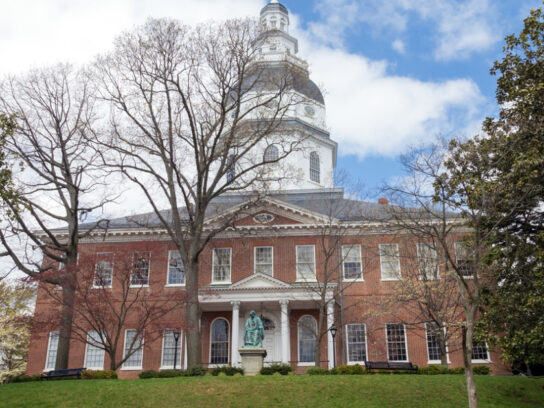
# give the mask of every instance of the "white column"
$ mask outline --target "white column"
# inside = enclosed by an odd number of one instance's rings
[[[185,343],[183,348],[184,350],[184,356],[183,369],[187,370],[187,338],[185,332],[184,335],[182,339]]]
[[[281,308],[281,341],[282,349],[281,354],[282,358],[281,359],[282,363],[288,364],[290,360],[291,353],[290,352],[290,345],[289,322],[289,313],[288,306],[289,300],[283,299],[279,301]]]
[[[235,367],[239,366],[239,354],[238,350],[239,346],[239,313],[240,301],[232,301],[232,321],[231,336],[232,340],[231,349],[231,364]]]
[[[328,368],[331,369],[334,367],[334,347],[333,338],[329,328],[333,325],[334,321],[334,300],[331,299],[327,305],[327,338],[328,348],[327,346],[328,352]]]

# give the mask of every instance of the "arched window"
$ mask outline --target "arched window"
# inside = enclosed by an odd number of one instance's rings
[[[274,145],[270,145],[265,149],[264,156],[264,161],[267,162],[272,162],[278,160],[279,154],[278,148]]]
[[[229,323],[224,318],[218,318],[212,322],[210,337],[210,364],[228,364],[229,360]]]
[[[320,181],[320,161],[318,153],[314,151],[310,153],[310,180],[319,183]]]
[[[299,362],[313,362],[315,359],[316,335],[317,329],[317,324],[315,319],[312,316],[306,315],[301,317],[298,323]]]

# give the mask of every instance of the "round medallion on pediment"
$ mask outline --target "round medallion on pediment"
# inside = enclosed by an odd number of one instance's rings
[[[264,224],[272,222],[275,219],[274,215],[267,213],[258,213],[260,214],[256,214],[253,218],[254,221],[261,224]]]

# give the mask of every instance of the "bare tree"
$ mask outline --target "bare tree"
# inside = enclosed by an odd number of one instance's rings
[[[110,137],[101,139],[101,148],[106,147],[109,153],[103,156],[103,160],[141,188],[159,221],[179,250],[186,269],[186,288],[188,296],[185,314],[189,365],[201,364],[200,311],[198,297],[199,255],[216,234],[228,228],[237,217],[238,213],[259,201],[274,182],[278,185],[287,175],[281,160],[301,145],[305,133],[301,130],[296,132],[286,123],[295,105],[303,99],[292,87],[302,74],[287,59],[272,66],[263,62],[257,49],[267,38],[259,35],[258,24],[249,20],[234,20],[219,24],[207,24],[192,28],[171,20],[149,20],[145,25],[118,38],[113,52],[98,59],[95,68],[96,78],[100,81],[101,97],[111,106]],[[244,191],[245,196],[234,196],[230,205],[215,205],[213,200],[220,196]],[[222,212],[228,207],[232,210],[227,213]]]
[[[483,259],[489,248],[486,242],[487,229],[484,217],[488,197],[478,196],[471,191],[465,178],[469,169],[463,165],[463,156],[456,156],[456,141],[452,142],[449,148],[445,142],[441,140],[425,150],[414,150],[402,160],[408,173],[403,182],[386,188],[393,202],[400,205],[389,207],[393,222],[397,229],[403,231],[404,236],[411,237],[414,242],[428,245],[437,252],[437,260],[440,264],[440,282],[423,281],[420,285],[413,285],[409,278],[405,286],[401,283],[404,291],[409,291],[411,300],[418,305],[424,317],[436,322],[439,326],[439,334],[444,326],[461,328],[461,339],[469,404],[471,408],[477,407],[477,396],[472,363],[472,357],[474,333],[481,305],[480,297],[482,289],[493,283],[489,278],[488,271]],[[446,314],[444,309],[452,299],[454,303],[459,299],[459,313]],[[454,281],[457,294],[451,292],[449,281]],[[458,160],[457,164],[451,163],[446,167],[447,160],[452,160],[452,156]],[[470,207],[465,204],[472,200]]]
[[[6,135],[5,148],[15,163],[20,162],[24,167],[18,171],[14,166],[13,178],[17,194],[2,196],[4,209],[11,217],[4,217],[0,231],[0,240],[6,252],[10,255],[18,269],[31,276],[49,284],[58,285],[62,288],[62,309],[60,319],[60,332],[56,368],[66,368],[68,363],[75,285],[79,241],[93,232],[101,224],[98,220],[92,223],[90,228],[82,232],[79,227],[80,221],[107,202],[108,198],[100,193],[102,186],[96,164],[97,157],[88,146],[88,136],[95,122],[95,107],[87,75],[67,65],[59,65],[52,68],[33,71],[25,76],[8,79],[0,84],[0,110],[14,113],[15,127]],[[59,262],[63,267],[55,269]]]
[[[185,299],[185,292],[178,291],[174,293],[153,292],[141,282],[148,277],[144,271],[149,267],[149,251],[141,250],[137,252],[127,251],[81,255],[84,260],[79,263],[75,294],[73,314],[72,338],[105,351],[109,357],[111,370],[115,370],[143,346],[143,341],[152,342],[162,336],[165,328],[158,324],[173,312],[180,311]],[[47,293],[57,306],[62,303],[62,297],[54,288]],[[134,336],[126,346],[122,355],[124,336],[126,328],[134,331]],[[39,321],[48,322],[50,311],[46,311],[35,318]]]

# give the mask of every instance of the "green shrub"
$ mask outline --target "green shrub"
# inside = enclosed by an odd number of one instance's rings
[[[485,366],[481,365],[483,366],[474,366],[473,368],[474,374],[481,375],[489,375],[491,371],[489,366]]]
[[[337,366],[337,367],[330,370],[330,374],[335,375],[358,375],[365,374],[366,372],[366,368],[358,364],[354,364],[356,365],[343,365]]]
[[[464,367],[453,367],[455,368],[450,368],[447,370],[447,374],[461,375],[464,374]]]
[[[273,369],[269,366],[266,366],[261,368],[260,373],[262,375],[273,375],[274,373]]]
[[[82,373],[81,378],[84,379],[117,379],[118,377],[116,372],[112,370],[84,370]]]
[[[207,373],[209,371],[205,368],[201,366],[192,366],[194,367],[190,367],[187,371],[188,376],[205,376]]]
[[[288,374],[292,372],[292,367],[288,364],[273,364],[269,366],[267,366],[262,368],[260,372],[261,375],[272,375],[277,372],[281,374],[282,375],[290,375]]]
[[[15,383],[26,382],[39,381],[41,380],[41,376],[40,374],[34,375],[23,375],[25,374],[16,376],[10,378],[7,382]]]
[[[184,372],[185,371],[176,369],[177,370],[170,369],[166,369],[168,370],[163,370],[159,371],[158,376],[160,378],[170,378],[184,376]]]
[[[419,367],[418,370],[418,374],[429,375],[447,374],[448,372],[448,368],[440,365],[428,365],[430,366],[423,367]]]
[[[213,376],[217,376],[221,374],[223,374],[229,376],[234,376],[235,374],[239,374],[243,375],[244,374],[243,369],[235,367],[229,366],[220,366],[222,367],[217,367],[213,369],[211,373]]]
[[[321,367],[317,367],[313,366],[314,367],[308,367],[308,368],[305,373],[305,374],[312,375],[326,375],[330,374],[329,371]]]
[[[154,370],[145,370],[147,371],[142,371],[142,372],[138,374],[139,378],[141,379],[158,378],[159,376],[159,372]]]

